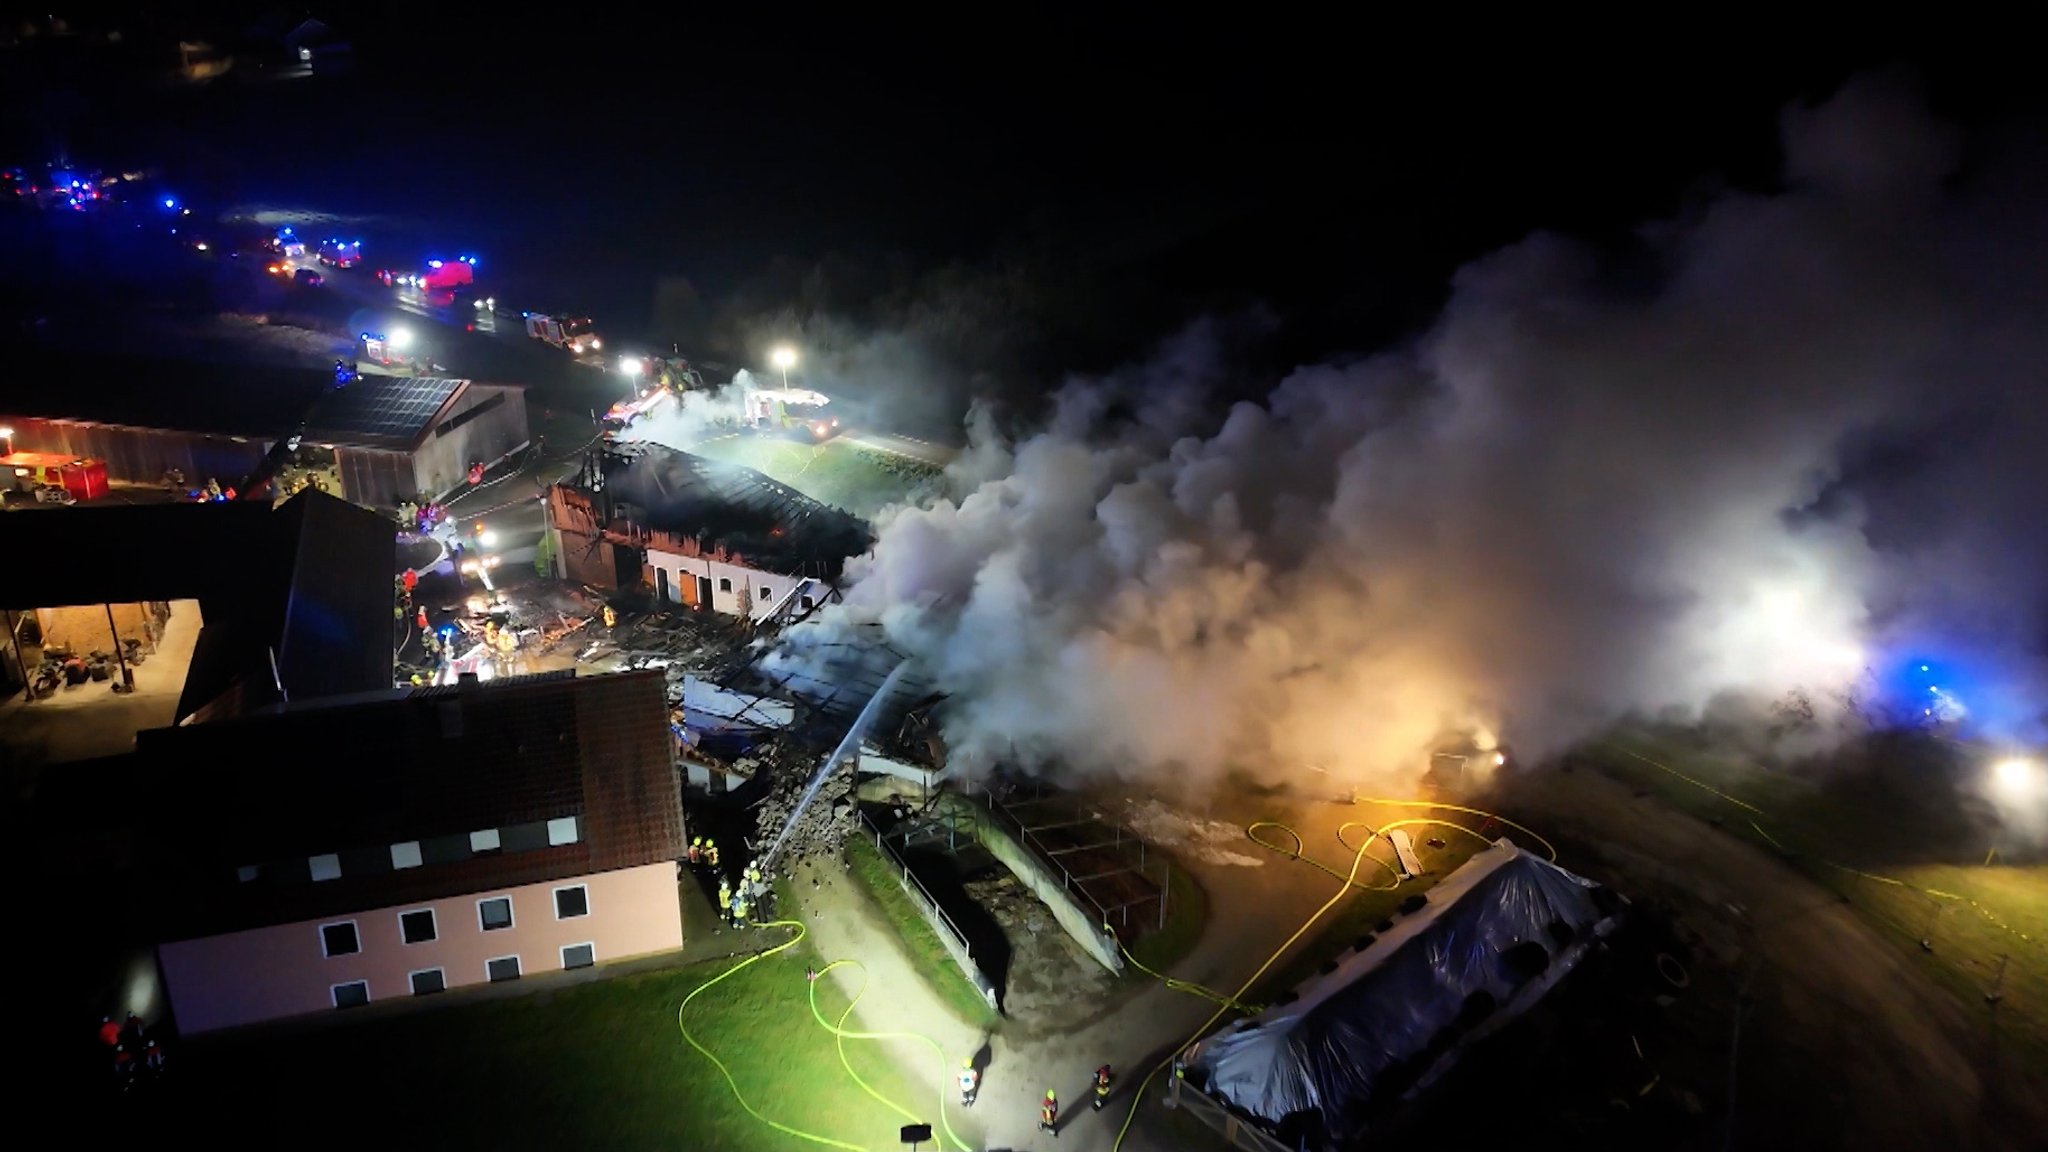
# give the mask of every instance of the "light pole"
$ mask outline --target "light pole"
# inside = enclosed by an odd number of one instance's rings
[[[781,372],[782,385],[784,390],[788,389],[787,371],[796,363],[797,357],[796,352],[788,346],[781,346],[774,349],[771,353],[771,364]]]
[[[629,379],[629,400],[637,399],[640,394],[640,377],[646,369],[646,362],[642,357],[627,355],[619,358],[619,371]]]

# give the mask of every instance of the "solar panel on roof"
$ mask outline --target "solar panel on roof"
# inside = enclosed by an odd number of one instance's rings
[[[444,378],[363,376],[346,388],[328,393],[315,407],[308,421],[308,433],[317,438],[347,441],[375,446],[410,447],[464,381]]]

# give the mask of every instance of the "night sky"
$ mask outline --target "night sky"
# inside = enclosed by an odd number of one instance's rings
[[[1924,73],[1937,111],[1981,126],[2032,103],[2023,71],[1884,28],[1801,43],[1727,27],[1680,45],[1608,29],[1502,31],[1492,46],[1349,14],[1317,20],[1194,17],[1186,8],[1143,6],[1112,16],[992,9],[914,21],[860,12],[619,17],[580,24],[559,8],[540,20],[439,5],[433,15],[331,12],[355,42],[358,67],[347,79],[138,98],[92,79],[16,105],[7,129],[15,153],[43,141],[169,168],[201,198],[394,217],[490,256],[499,274],[573,298],[575,306],[667,339],[717,340],[709,310],[814,306],[854,314],[880,297],[926,296],[1003,266],[1030,284],[1028,368],[1038,375],[1123,362],[1199,311],[1265,305],[1283,322],[1271,354],[1298,361],[1379,343],[1425,320],[1458,264],[1540,227],[1597,235],[1676,208],[1726,182],[1769,181],[1776,165],[1775,119],[1786,102],[1821,97],[1855,70],[1908,58]],[[708,305],[656,304],[662,280],[682,277]],[[159,28],[186,25],[159,7]]]

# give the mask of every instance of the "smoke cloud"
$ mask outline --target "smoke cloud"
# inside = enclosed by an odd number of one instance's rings
[[[878,625],[948,697],[942,721],[956,760],[1200,784],[1233,765],[1284,775],[1308,763],[1359,783],[1412,780],[1445,729],[1500,738],[1524,760],[1558,750],[1627,714],[1696,716],[1722,701],[1805,700],[1819,730],[1844,721],[1900,661],[1935,656],[1970,675],[1958,697],[1995,736],[2039,736],[2048,498],[2039,449],[2048,430],[2042,186],[2027,166],[1976,161],[1897,76],[1859,78],[1826,103],[1785,113],[1783,188],[1722,196],[1639,230],[1623,252],[1538,234],[1461,270],[1441,319],[1409,347],[1295,370],[1259,401],[1217,409],[1213,396],[1243,393],[1223,366],[1228,324],[1196,323],[1140,368],[1062,387],[1045,426],[1027,436],[1000,436],[986,409],[969,416],[970,449],[950,471],[951,498],[883,516],[873,554],[853,564],[846,603],[788,634],[769,664],[801,664],[857,626]]]

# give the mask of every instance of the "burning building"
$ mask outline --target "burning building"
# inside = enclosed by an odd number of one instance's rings
[[[558,577],[606,589],[647,587],[658,601],[753,619],[806,613],[836,596],[845,561],[868,550],[873,539],[867,524],[848,512],[825,505],[753,471],[652,444],[638,443],[592,457],[576,484],[555,485],[548,495],[548,526]]]

